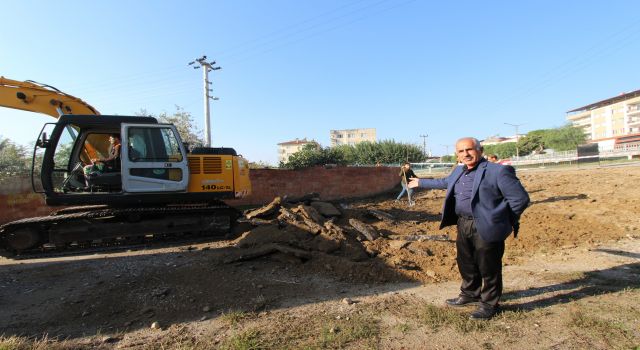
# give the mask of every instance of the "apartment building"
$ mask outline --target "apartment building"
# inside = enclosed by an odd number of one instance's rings
[[[640,141],[640,89],[632,92],[626,93],[571,110],[567,112],[567,118],[574,126],[582,128],[590,142],[599,144],[601,150],[612,149],[617,144]]]
[[[301,150],[305,145],[310,144],[314,144],[319,145],[315,140],[308,141],[306,138],[302,139],[296,139],[295,140],[278,143],[278,161],[286,163],[291,155]]]
[[[358,143],[367,141],[372,142],[377,142],[376,132],[376,128],[364,128],[362,129],[354,129],[334,130],[330,130],[330,141],[331,147],[342,145],[354,145]]]

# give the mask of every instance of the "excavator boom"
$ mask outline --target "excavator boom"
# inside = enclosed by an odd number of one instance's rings
[[[79,98],[67,94],[51,86],[31,81],[18,81],[0,77],[0,106],[10,108],[46,114],[56,118],[64,114],[89,115],[99,115],[100,113],[93,107]]]

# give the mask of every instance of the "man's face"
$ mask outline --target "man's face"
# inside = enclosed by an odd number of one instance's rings
[[[469,139],[463,139],[456,144],[456,151],[457,159],[464,164],[470,169],[474,167],[480,160],[482,156],[482,151],[478,150],[473,140]]]

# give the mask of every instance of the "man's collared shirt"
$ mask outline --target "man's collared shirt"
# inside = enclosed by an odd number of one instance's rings
[[[458,216],[472,217],[473,215],[471,205],[471,198],[474,180],[477,172],[478,165],[484,161],[485,161],[483,157],[473,169],[465,169],[455,184],[453,190],[454,190],[455,204],[455,211]]]

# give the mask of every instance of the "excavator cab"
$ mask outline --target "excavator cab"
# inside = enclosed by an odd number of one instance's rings
[[[47,123],[43,129],[34,150],[35,159],[40,161],[39,172],[35,162],[32,171],[34,191],[44,193],[47,204],[55,205],[108,204],[131,204],[141,200],[135,194],[164,194],[174,192],[185,192],[188,186],[189,176],[186,152],[175,126],[168,124],[158,124],[154,118],[113,116],[105,117],[65,115],[60,118],[57,123]],[[106,159],[111,153],[109,137],[117,134],[121,140],[120,152],[112,164],[95,172],[91,170],[92,159]]]

